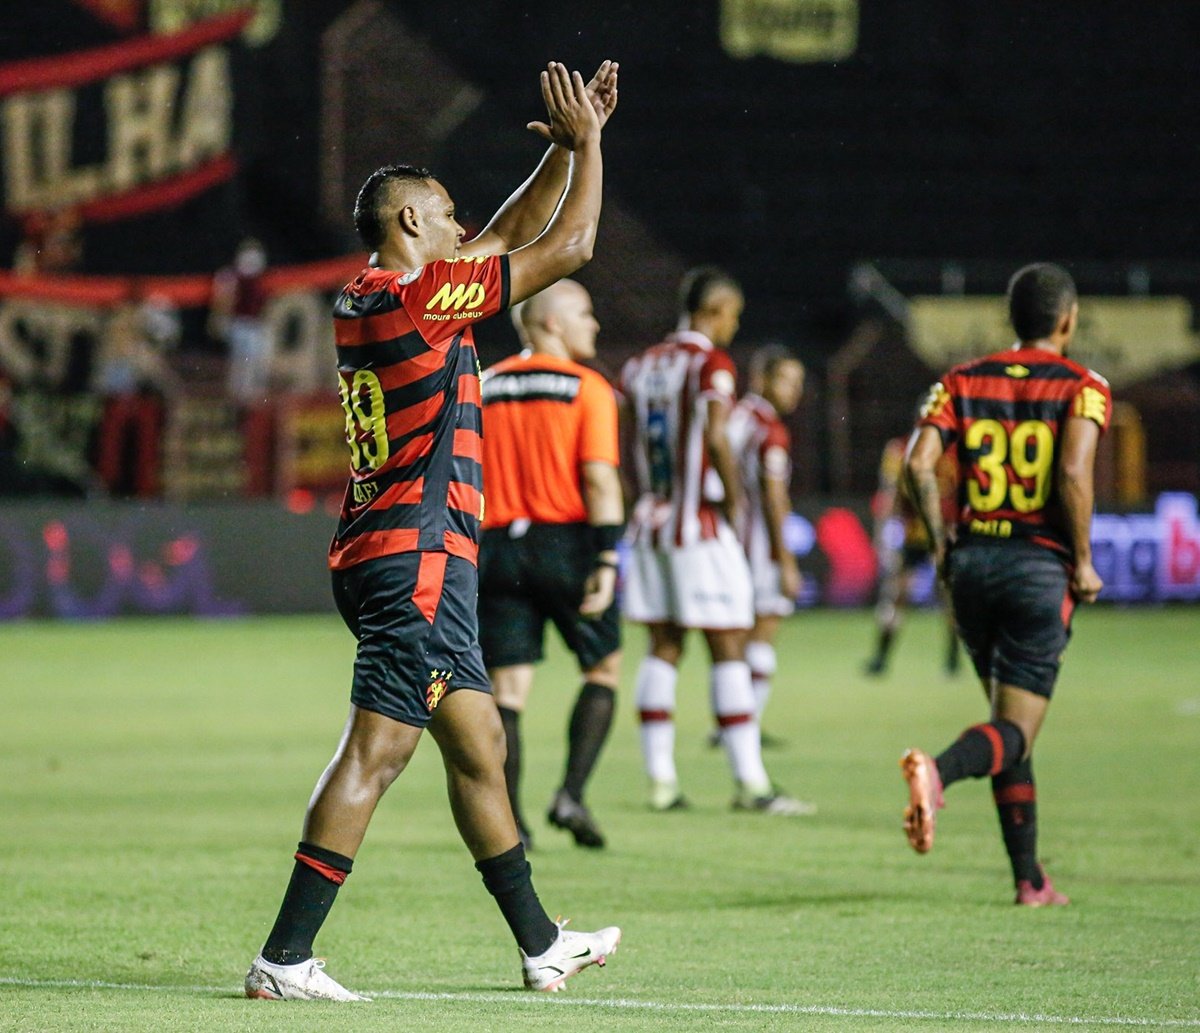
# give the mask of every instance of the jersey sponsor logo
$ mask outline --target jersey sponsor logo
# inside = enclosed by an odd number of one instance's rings
[[[1107,402],[1103,393],[1095,388],[1085,386],[1076,398],[1073,409],[1073,415],[1092,420],[1103,427],[1107,417]]]
[[[483,305],[486,295],[483,283],[455,284],[447,282],[442,285],[425,306],[427,312],[438,306],[443,313],[452,308],[456,312],[463,310],[477,310]]]
[[[920,409],[920,415],[921,419],[935,418],[941,415],[950,400],[950,395],[943,383],[939,381],[932,386]]]
[[[434,711],[446,692],[453,675],[451,670],[440,671],[436,669],[431,669],[426,690],[425,700],[427,708],[430,712]]]
[[[532,401],[539,400],[571,402],[578,396],[581,386],[581,377],[569,374],[538,371],[524,371],[508,373],[491,374],[483,380],[482,393],[484,404],[511,401]]]
[[[1013,364],[1005,367],[1004,372],[1011,377],[1021,379],[1029,376],[1031,371],[1026,366],[1019,364]]]

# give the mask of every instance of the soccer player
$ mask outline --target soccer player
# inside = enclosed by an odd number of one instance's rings
[[[775,815],[803,814],[808,808],[775,790],[763,764],[753,688],[745,654],[746,632],[754,625],[753,592],[747,558],[733,528],[740,523],[745,500],[726,428],[735,395],[735,367],[726,350],[736,334],[743,306],[743,293],[734,279],[714,268],[691,270],[680,287],[680,330],[627,363],[621,377],[622,393],[634,427],[635,474],[640,494],[630,524],[631,546],[623,600],[626,616],[649,627],[649,652],[639,667],[636,683],[642,750],[651,785],[650,806],[661,811],[687,806],[679,788],[674,756],[674,715],[678,666],[688,628],[702,629],[711,657],[711,703],[736,783],[734,808]]]
[[[735,407],[729,421],[729,434],[747,503],[738,533],[751,567],[755,619],[745,650],[754,690],[756,715],[761,723],[777,664],[774,641],[783,618],[793,613],[802,582],[795,556],[784,543],[784,524],[790,512],[791,437],[781,418],[795,411],[804,391],[805,367],[789,351],[777,345],[758,350],[751,363],[751,389]]]
[[[602,167],[599,132],[616,99],[616,68],[606,61],[588,89],[579,75],[554,62],[540,75],[549,121],[532,125],[554,143],[538,169],[473,241],[465,242],[448,192],[429,172],[409,166],[385,166],[368,177],[355,204],[355,226],[372,256],[371,266],[343,289],[333,308],[341,395],[351,456],[350,482],[329,556],[337,608],[358,640],[349,716],[339,746],[310,800],[290,882],[274,926],[245,979],[247,996],[270,999],[362,1000],[325,974],[311,945],[352,865],[372,814],[383,793],[405,767],[426,727],[442,753],[455,823],[520,947],[527,988],[553,991],[582,967],[604,961],[620,940],[616,926],[593,933],[568,933],[548,917],[538,900],[508,802],[503,773],[504,734],[479,652],[475,603],[477,542],[482,509],[480,384],[471,326],[571,273],[591,258],[601,205]]]
[[[1008,285],[1009,316],[1019,340],[1013,348],[953,368],[932,388],[909,447],[906,469],[940,569],[948,579],[959,629],[992,707],[989,721],[969,728],[935,759],[914,748],[900,760],[911,798],[903,819],[911,847],[922,853],[931,850],[943,789],[963,778],[990,776],[1004,842],[1011,863],[1019,906],[1065,905],[1069,898],[1056,891],[1037,859],[1036,791],[1031,756],[1069,637],[1074,604],[1093,602],[1103,586],[1092,563],[1090,537],[1095,451],[1110,418],[1111,394],[1104,378],[1066,358],[1078,321],[1077,291],[1069,275],[1057,265],[1035,264],[1019,269]],[[956,541],[948,551],[943,533],[936,467],[945,446],[957,443],[960,511]]]
[[[521,304],[522,324],[530,349],[500,362],[483,374],[484,438],[484,487],[488,502],[480,553],[479,639],[504,726],[508,750],[505,771],[510,803],[527,850],[531,841],[518,803],[521,762],[520,719],[532,685],[534,666],[543,658],[543,632],[549,619],[578,660],[583,680],[568,726],[568,751],[564,776],[546,815],[551,824],[570,832],[580,847],[603,848],[604,838],[582,798],[611,726],[619,675],[620,622],[614,599],[618,543],[625,519],[618,467],[617,405],[612,389],[600,374],[580,363],[594,356],[598,325],[587,290],[572,280],[562,280]]]
[[[902,612],[911,595],[916,572],[930,559],[932,553],[926,529],[908,490],[903,474],[907,439],[898,437],[888,441],[881,456],[878,488],[872,506],[875,524],[874,543],[880,574],[879,596],[875,612],[877,634],[875,652],[864,666],[865,674],[884,675],[902,620]],[[943,519],[953,520],[956,509],[956,465],[952,449],[944,453],[938,463],[936,473],[943,504]],[[939,580],[936,586],[946,619],[947,641],[944,665],[948,674],[956,673],[959,662],[959,644],[951,607]],[[902,530],[902,541],[892,538],[897,522]]]

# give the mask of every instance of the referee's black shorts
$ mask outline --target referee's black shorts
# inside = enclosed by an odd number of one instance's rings
[[[947,563],[956,624],[979,676],[1026,690],[1050,698],[1070,635],[1073,601],[1069,591],[1069,576],[1063,559],[1045,547],[1025,542],[1011,541],[1002,543],[970,542],[959,544],[950,553]]]
[[[522,535],[518,525],[484,530],[480,546],[479,635],[485,665],[490,668],[540,662],[542,658],[545,621],[552,621],[584,672],[620,648],[620,619],[615,602],[600,618],[588,619],[578,613],[586,581],[594,568],[593,528],[584,523],[565,524],[530,524]]]

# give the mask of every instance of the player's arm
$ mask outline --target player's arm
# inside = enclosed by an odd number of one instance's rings
[[[459,254],[466,257],[476,257],[510,252],[534,240],[547,226],[564,192],[571,167],[572,151],[554,141],[551,126],[535,121],[527,127],[551,141],[551,145],[530,177],[508,198],[479,235],[461,246]],[[601,130],[616,107],[618,64],[606,59],[585,88]]]
[[[584,616],[598,617],[608,609],[614,599],[618,561],[617,544],[623,531],[624,513],[622,486],[617,467],[611,463],[599,461],[585,461],[582,465],[582,492],[587,511],[588,522],[593,530],[596,555],[594,569],[585,583],[584,596],[578,611]]]
[[[791,504],[788,479],[765,471],[761,478],[764,515],[772,556],[779,567],[781,592],[788,598],[793,600],[798,596],[801,586],[801,578],[795,556],[786,546],[784,539],[784,526],[791,509]]]
[[[899,477],[904,465],[904,457],[894,458],[893,446],[890,440],[881,457],[878,487],[872,502],[872,513],[874,525],[874,543],[877,552],[881,552],[885,543],[885,529],[889,520],[897,514],[899,498]]]
[[[1104,584],[1092,565],[1091,540],[1091,522],[1094,499],[1094,463],[1101,431],[1098,424],[1087,418],[1072,416],[1066,420],[1057,472],[1059,493],[1066,519],[1066,528],[1074,552],[1074,569],[1071,581],[1071,592],[1079,602],[1093,603]]]
[[[728,402],[719,398],[709,398],[706,403],[707,417],[705,432],[705,446],[710,463],[716,471],[724,489],[724,501],[722,507],[727,519],[732,526],[738,526],[743,505],[742,490],[735,460],[727,431],[729,411]]]
[[[905,470],[913,501],[924,524],[939,573],[943,570],[946,546],[942,513],[942,496],[936,473],[938,463],[944,451],[942,435],[938,428],[929,425],[919,427],[913,432],[906,450]]]
[[[569,73],[563,65],[555,63],[548,72],[542,72],[542,88],[555,141],[571,150],[571,160],[566,189],[550,222],[537,239],[509,253],[509,303],[513,304],[529,297],[586,264],[592,256],[602,199],[602,163],[599,122],[579,72]]]

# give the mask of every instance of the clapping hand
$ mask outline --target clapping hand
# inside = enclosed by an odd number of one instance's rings
[[[569,72],[560,62],[551,62],[540,77],[542,95],[546,104],[549,122],[532,122],[526,127],[551,142],[572,152],[599,138],[601,123],[597,108],[603,110],[609,103],[610,92],[597,93],[595,102],[590,96],[579,72]],[[615,107],[615,78],[611,96],[611,105]]]

